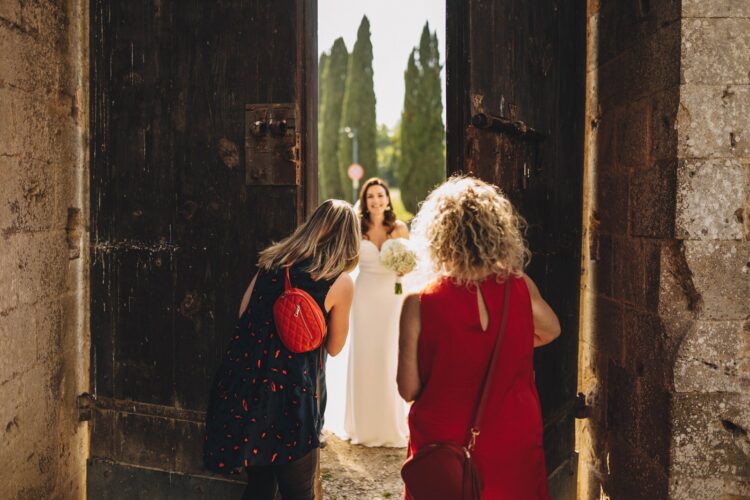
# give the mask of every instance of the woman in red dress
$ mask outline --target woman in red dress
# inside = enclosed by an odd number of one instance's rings
[[[405,400],[414,401],[409,414],[410,439],[408,452],[410,456],[427,444],[444,441],[465,445],[484,374],[498,333],[506,280],[511,280],[507,325],[481,428],[472,457],[478,467],[483,483],[482,498],[492,500],[549,500],[544,460],[541,411],[533,373],[533,348],[553,341],[561,333],[558,319],[533,282],[523,271],[529,255],[521,230],[523,221],[496,187],[470,177],[451,178],[433,191],[423,205],[413,225],[413,233],[427,242],[429,259],[438,277],[420,293],[408,296],[402,309],[397,380],[400,393]]]

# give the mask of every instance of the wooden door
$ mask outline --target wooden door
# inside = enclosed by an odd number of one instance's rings
[[[574,410],[576,395],[582,196],[583,146],[585,100],[585,2],[550,0],[447,0],[447,155],[449,173],[467,172],[501,186],[529,223],[527,238],[534,254],[528,271],[559,316],[562,324],[562,334],[558,341],[536,351],[536,379],[543,407],[546,457],[552,496],[556,499],[575,498],[577,459],[575,452]]]
[[[317,2],[309,0],[121,1],[91,0],[91,304],[91,457],[89,461],[89,497],[94,498],[223,498],[237,495],[238,484],[212,478],[202,467],[203,416],[213,375],[233,328],[241,295],[253,273],[258,250],[290,232],[316,203],[315,143],[317,62],[316,30]]]

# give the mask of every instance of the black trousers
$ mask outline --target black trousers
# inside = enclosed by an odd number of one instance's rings
[[[256,466],[247,468],[248,483],[243,495],[243,500],[272,500],[276,497],[277,491],[280,492],[282,500],[314,500],[314,492],[315,476],[319,458],[319,449],[317,448],[302,457],[286,464],[280,465]]]

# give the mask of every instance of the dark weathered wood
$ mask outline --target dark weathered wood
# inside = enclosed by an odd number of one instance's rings
[[[307,99],[317,75],[315,47],[316,3],[299,0],[238,0],[162,2],[155,0],[116,2],[91,0],[91,268],[92,394],[111,405],[93,410],[92,455],[109,460],[193,474],[200,472],[200,425],[214,371],[234,327],[240,298],[255,270],[256,253],[267,244],[288,234],[312,207],[316,190],[306,184],[316,176],[314,127],[316,106]],[[301,137],[302,186],[250,186],[245,183],[245,106],[257,103],[293,103],[301,119],[295,130]]]
[[[563,330],[561,338],[536,352],[536,376],[545,418],[545,443],[548,471],[553,477],[557,494],[572,498],[575,483],[560,471],[574,470],[574,422],[572,414],[576,391],[580,264],[585,79],[585,4],[581,2],[506,0],[471,0],[467,3],[447,0],[447,80],[449,172],[462,170],[500,185],[529,223],[527,238],[534,255],[528,270],[560,318]],[[470,117],[480,113],[501,117],[494,126],[485,127],[485,123],[477,118],[476,126],[470,124]],[[513,125],[517,120],[534,129],[534,134],[522,133],[523,127]]]
[[[465,133],[470,121],[471,111],[469,95],[470,87],[469,60],[469,12],[465,0],[446,0],[446,136],[446,163],[448,176],[464,171],[467,154],[467,145],[465,137]]]

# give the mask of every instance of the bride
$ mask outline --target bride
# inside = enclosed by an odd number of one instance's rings
[[[381,264],[379,259],[381,247],[386,240],[394,238],[409,238],[409,233],[406,224],[396,219],[387,185],[379,178],[371,178],[365,182],[360,192],[359,209],[363,238],[360,253],[359,273],[356,279],[352,309],[344,429],[352,443],[373,446],[404,447],[407,443],[408,428],[406,418],[406,408],[397,391],[396,376],[398,345],[398,326],[403,296],[395,294],[394,288],[397,276]]]

